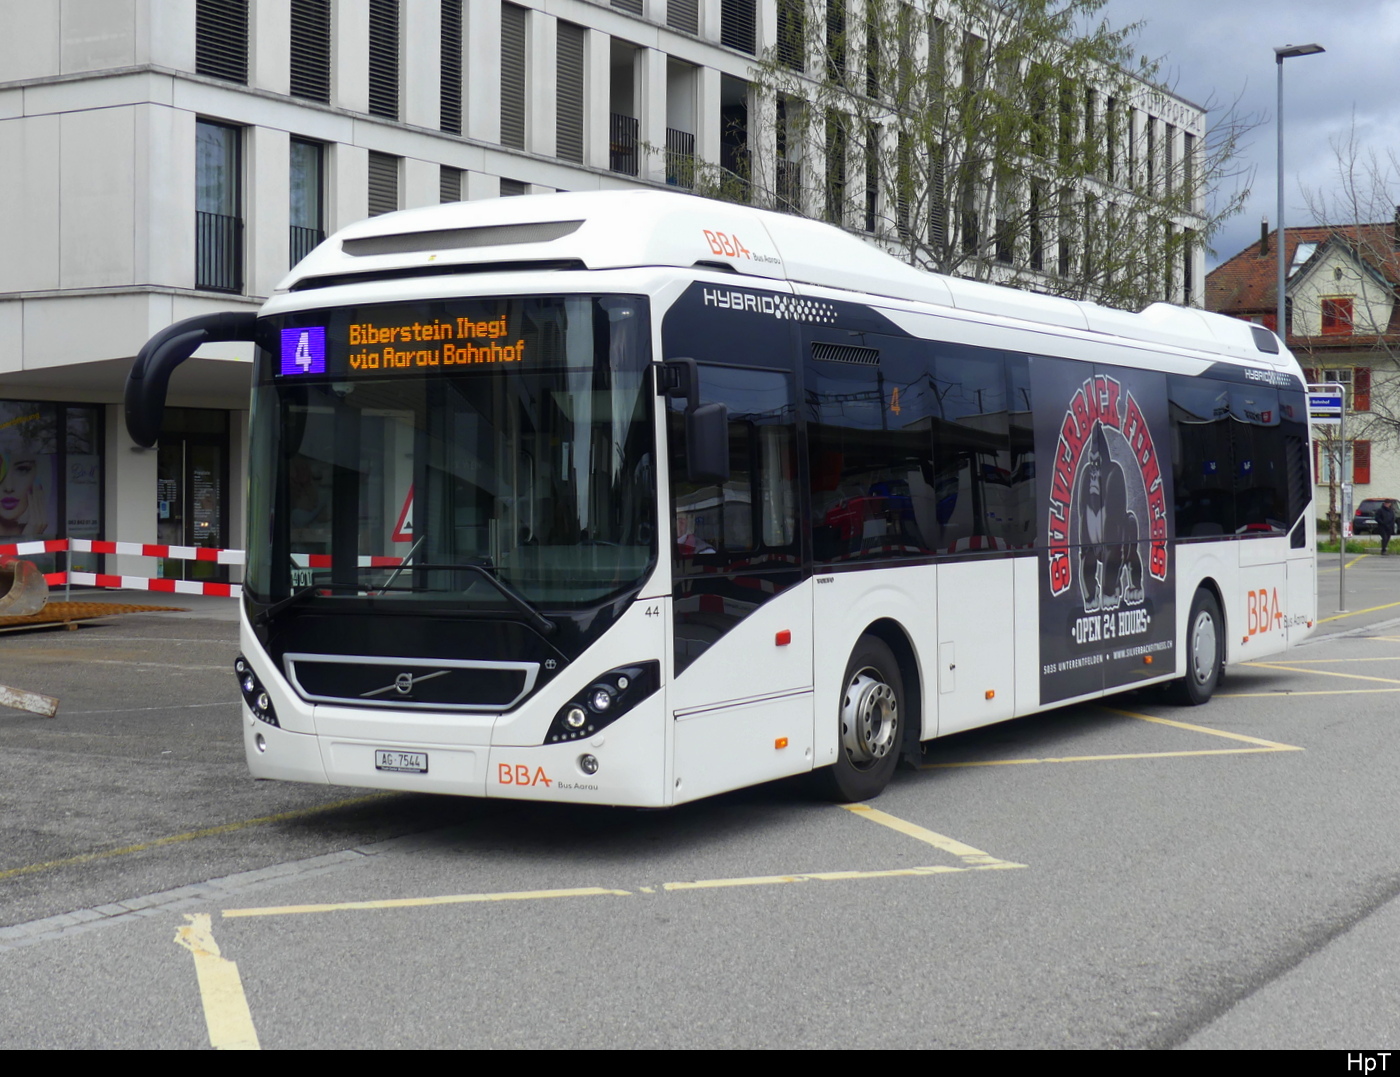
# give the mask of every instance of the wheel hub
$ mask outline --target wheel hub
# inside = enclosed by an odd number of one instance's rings
[[[1198,615],[1192,629],[1191,650],[1192,673],[1198,684],[1205,684],[1212,677],[1217,653],[1217,639],[1214,619],[1206,612],[1202,610]]]
[[[843,704],[842,717],[842,731],[844,746],[851,762],[858,765],[873,763],[885,757],[893,749],[898,720],[897,699],[892,688],[880,680],[876,671],[866,668],[857,673],[848,686]]]

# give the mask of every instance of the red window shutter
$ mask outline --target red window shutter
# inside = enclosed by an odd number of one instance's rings
[[[1355,367],[1353,371],[1353,397],[1352,410],[1358,412],[1370,412],[1371,378],[1371,369],[1367,367]]]
[[[1319,382],[1319,373],[1318,368],[1308,367],[1304,367],[1303,370],[1304,379],[1307,384],[1315,384]]]
[[[1313,485],[1321,484],[1320,457],[1320,442],[1314,441],[1312,446],[1313,450],[1313,471],[1312,475]]]
[[[1370,477],[1371,461],[1371,442],[1359,440],[1353,443],[1353,484],[1368,484],[1372,481]]]

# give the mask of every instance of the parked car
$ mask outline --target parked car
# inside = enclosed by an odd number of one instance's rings
[[[1400,507],[1400,499],[1388,498],[1365,498],[1356,508],[1353,521],[1353,534],[1373,534],[1377,532],[1375,517],[1376,512],[1384,501],[1391,500],[1395,506]]]

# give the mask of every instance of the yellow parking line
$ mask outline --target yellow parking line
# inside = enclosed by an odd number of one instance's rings
[[[986,761],[976,761],[925,765],[920,769],[942,769],[1029,764],[1076,763],[1096,761],[1171,758],[1201,756],[1247,754],[1263,754],[1281,751],[1302,751],[1299,747],[1282,746],[1266,748],[1247,748],[1092,755],[1069,757],[1026,758]]]
[[[632,896],[630,891],[591,887],[563,889],[469,894],[338,903],[330,903],[222,910],[225,918],[285,915],[342,911],[422,907],[473,903],[599,896]]]
[[[957,840],[896,817],[865,804],[846,804],[840,806],[859,816],[931,845],[960,858],[966,865],[983,867],[988,866],[1025,866],[1010,864]]]
[[[210,914],[185,914],[188,924],[177,929],[175,943],[192,952],[211,1046],[217,1050],[259,1050],[260,1046],[236,964],[223,956],[212,935]]]
[[[1323,670],[1301,669],[1292,666],[1274,663],[1259,662],[1250,664],[1259,668],[1351,679],[1358,679],[1366,681],[1394,684],[1400,685],[1400,679],[1379,677]]]
[[[968,767],[1018,765],[1169,758],[1234,754],[1261,754],[1284,751],[1303,751],[1301,747],[1288,745],[1202,726],[1101,706],[1100,710],[1145,721],[1252,744],[1259,747],[1206,750],[1103,754],[1065,757],[1025,758],[979,761],[923,764],[920,770],[964,768]]]
[[[1400,688],[1385,688],[1381,689],[1315,690],[1302,691],[1284,690],[1269,692],[1243,693],[1216,693],[1219,698],[1275,698],[1283,696],[1325,696],[1359,694],[1380,694],[1400,692]]]
[[[772,885],[813,881],[840,881],[949,874],[980,870],[1019,869],[1026,865],[989,858],[989,863],[961,866],[939,865],[880,870],[800,873],[788,875],[718,879],[663,884],[663,890],[672,891],[762,885]]]
[[[1400,661],[1400,655],[1367,657],[1357,658],[1338,658],[1306,660],[1290,658],[1286,660],[1290,666],[1304,665],[1367,662],[1391,662]],[[1256,662],[1245,662],[1240,665],[1253,666],[1259,664]]]
[[[1303,750],[1295,746],[1289,746],[1280,743],[1240,734],[1159,717],[1150,716],[1109,707],[1099,707],[1104,711],[1185,730],[1253,744],[1273,750]]]
[[[1400,601],[1359,610],[1345,612],[1319,619],[1316,623],[1320,624],[1356,616],[1367,613],[1393,608],[1400,606]]]
[[[256,826],[306,817],[399,795],[395,793],[381,793],[338,801],[314,807],[290,811],[158,838],[151,841],[100,852],[89,853],[0,871],[0,880],[27,874],[132,854],[167,845],[189,841],[200,838],[230,833]]]
[[[1361,553],[1347,563],[1345,567],[1349,568],[1358,563],[1360,560],[1372,555],[1369,553]],[[1338,566],[1333,564],[1323,566],[1319,566],[1318,571],[1321,572],[1338,570]]]
[[[840,805],[859,816],[931,845],[960,859],[963,866],[937,865],[861,871],[811,872],[775,875],[667,882],[655,887],[640,887],[635,891],[596,887],[436,896],[432,897],[227,909],[221,913],[226,918],[238,918],[423,907],[492,902],[602,896],[632,896],[668,892],[786,884],[810,881],[839,881],[936,875],[982,870],[1024,869],[1024,864],[1002,860],[962,842],[862,804]]]

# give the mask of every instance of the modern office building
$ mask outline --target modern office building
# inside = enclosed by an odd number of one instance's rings
[[[241,346],[206,347],[174,374],[160,446],[142,451],[127,438],[120,409],[123,381],[133,355],[152,333],[180,318],[221,309],[255,309],[300,257],[335,229],[369,215],[442,202],[566,190],[692,185],[699,169],[777,173],[799,156],[774,127],[778,103],[755,88],[754,70],[804,3],[810,17],[856,19],[860,0],[90,0],[0,0],[0,460],[26,460],[27,488],[9,496],[0,477],[0,538],[65,536],[227,547],[241,547],[250,355]],[[1146,175],[1190,166],[1206,132],[1201,108],[1145,85],[1122,136]],[[225,571],[218,565],[110,556],[107,570],[145,574]],[[1202,254],[1191,250],[1164,285],[1176,302],[1198,300]],[[958,4],[940,2],[924,15],[956,21]],[[831,177],[818,146],[810,161]]]

